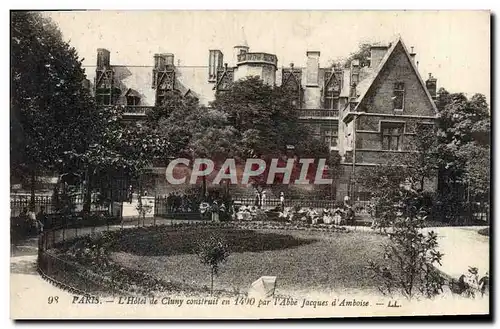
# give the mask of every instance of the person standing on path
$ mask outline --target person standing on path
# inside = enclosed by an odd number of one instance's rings
[[[45,207],[41,205],[40,210],[36,217],[38,232],[38,233],[42,233],[45,225],[47,224],[47,215],[45,212]]]
[[[133,198],[133,188],[131,184],[128,189],[127,197],[128,197],[129,204],[132,204]]]
[[[266,191],[262,191],[260,201],[260,209],[264,209],[266,196]]]
[[[219,222],[219,207],[217,201],[214,201],[212,205],[211,211],[212,213],[212,222]]]
[[[285,204],[285,199],[284,192],[280,192],[280,198],[281,212],[284,212]]]

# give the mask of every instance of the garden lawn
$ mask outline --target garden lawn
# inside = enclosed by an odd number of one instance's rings
[[[180,282],[197,287],[210,286],[210,269],[201,264],[198,258],[193,252],[196,242],[215,232],[224,237],[229,245],[231,252],[227,262],[222,265],[219,275],[215,280],[214,288],[235,292],[246,292],[253,281],[262,276],[277,276],[277,292],[293,292],[302,291],[335,292],[358,291],[377,293],[377,283],[366,268],[369,260],[381,260],[383,252],[381,245],[387,237],[369,232],[332,233],[294,230],[281,231],[273,230],[243,230],[233,229],[213,230],[200,229],[174,232],[143,230],[120,237],[112,246],[112,260],[122,267],[144,271],[160,279],[172,282]]]

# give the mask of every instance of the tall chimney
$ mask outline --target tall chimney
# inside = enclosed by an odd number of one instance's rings
[[[165,54],[155,54],[154,57],[154,69],[161,71],[165,69],[166,65],[166,59],[164,55]]]
[[[307,59],[306,82],[306,87],[318,87],[319,85],[318,78],[319,80],[319,63],[320,51],[306,51]]]
[[[387,51],[388,50],[388,46],[384,46],[374,45],[370,47],[370,68],[377,68],[381,62]]]
[[[414,52],[414,48],[413,46],[411,47],[410,56],[413,62],[414,63],[416,64],[415,60],[416,56],[416,53]]]
[[[168,66],[172,66],[176,65],[174,63],[174,54],[170,53],[164,53],[166,54],[162,54],[165,58],[165,64]]]
[[[360,65],[360,61],[356,59],[351,61],[350,73],[350,77],[349,96],[350,100],[355,100],[357,96],[357,92],[356,87],[358,85],[359,81]]]
[[[351,85],[357,85],[359,82],[360,63],[360,61],[356,59],[351,61],[351,71],[350,69],[351,77]]]
[[[209,56],[208,77],[208,82],[214,82],[216,81],[217,73],[218,70],[223,67],[223,53],[219,50],[209,50]]]
[[[109,68],[110,66],[110,52],[106,49],[102,48],[98,48],[97,51],[97,67],[98,69]]]
[[[436,94],[437,88],[437,79],[432,76],[432,73],[429,73],[429,76],[426,82],[426,87],[430,94],[433,100],[436,100],[437,96],[437,92]]]

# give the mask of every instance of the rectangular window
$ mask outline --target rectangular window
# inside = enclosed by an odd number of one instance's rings
[[[96,101],[98,105],[111,105],[111,99],[110,94],[96,94]]]
[[[393,99],[393,109],[396,111],[403,111],[404,107],[404,98],[405,92],[404,83],[402,82],[397,82],[394,84]]]
[[[333,131],[331,128],[325,131],[324,130],[323,139],[324,143],[330,147],[336,147],[337,145],[337,131]]]
[[[382,123],[382,150],[401,150],[402,142],[403,131],[404,125],[395,123]]]
[[[111,103],[111,98],[109,94],[105,95],[103,95],[103,104],[106,105],[110,105]]]
[[[311,133],[314,138],[319,140],[324,143],[329,147],[336,147],[338,143],[338,126],[329,124],[324,124],[318,123],[320,124],[312,124],[308,125]]]
[[[339,98],[333,96],[333,92],[328,91],[325,95],[325,101],[324,108],[327,109],[332,109],[337,110],[338,108]]]
[[[351,84],[353,84],[357,85],[359,82],[359,73],[355,72],[357,73],[352,73],[351,80]]]

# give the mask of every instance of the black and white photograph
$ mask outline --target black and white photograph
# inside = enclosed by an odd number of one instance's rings
[[[454,11],[188,10],[10,10],[10,315],[12,319],[281,319],[490,315],[491,143],[491,13],[487,11]]]

